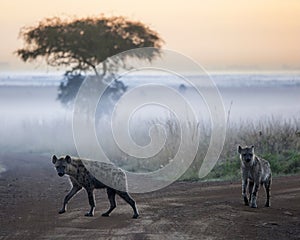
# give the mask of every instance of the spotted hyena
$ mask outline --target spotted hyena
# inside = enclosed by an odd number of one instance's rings
[[[267,199],[266,200],[265,207],[270,207],[270,195],[271,179],[272,181],[271,174],[271,170],[269,162],[256,156],[254,152],[254,146],[248,147],[244,147],[238,146],[238,152],[240,155],[241,162],[242,180],[242,194],[244,201],[245,205],[249,205],[250,201],[250,207],[257,208],[257,204],[256,201],[259,188],[259,184],[264,185],[265,190]],[[248,184],[249,179],[249,200],[248,200],[246,191]]]
[[[132,218],[138,218],[139,214],[135,202],[128,193],[127,191],[117,190],[104,184],[94,177],[87,169],[83,163],[85,160],[68,156],[56,158],[55,154],[52,158],[52,161],[55,166],[57,172],[60,177],[64,176],[66,174],[68,175],[72,185],[70,192],[65,196],[62,208],[59,212],[61,214],[66,211],[67,204],[70,199],[79,191],[83,188],[87,191],[90,207],[90,211],[85,214],[85,216],[93,216],[94,214],[95,205],[94,192],[93,194],[94,189],[106,188],[108,197],[110,204],[110,208],[101,216],[108,216],[113,211],[116,206],[115,195],[117,194],[129,204],[132,208],[134,213]],[[118,174],[122,177],[126,175],[122,170],[118,169],[119,170]]]

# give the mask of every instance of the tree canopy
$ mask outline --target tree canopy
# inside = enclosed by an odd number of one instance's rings
[[[93,69],[97,75],[98,73],[96,66],[103,62],[102,70],[104,75],[109,68],[104,61],[108,58],[112,56],[130,49],[145,47],[154,47],[152,52],[147,51],[143,54],[132,51],[122,57],[135,57],[141,59],[151,60],[159,55],[159,50],[162,46],[163,42],[158,33],[142,23],[137,21],[132,21],[122,16],[116,17],[106,17],[101,15],[98,17],[93,17],[69,19],[64,19],[57,17],[47,18],[39,22],[37,26],[23,27],[20,32],[20,36],[24,41],[24,47],[15,52],[25,62],[38,59],[40,57],[45,59],[47,64],[51,66],[58,67],[63,66],[69,68],[67,73],[72,73],[79,74]]]

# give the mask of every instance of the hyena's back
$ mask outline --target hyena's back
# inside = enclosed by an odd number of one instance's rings
[[[81,160],[84,164],[86,168],[97,180],[110,187],[119,191],[128,192],[127,179],[125,172],[121,169],[115,166],[114,164],[103,162],[98,161],[81,159]]]

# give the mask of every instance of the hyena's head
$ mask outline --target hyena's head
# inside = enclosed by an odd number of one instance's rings
[[[248,163],[252,162],[254,159],[254,146],[248,147],[249,146],[243,147],[242,148],[239,144],[238,149],[238,153],[240,154],[240,158],[243,162]]]
[[[54,164],[58,174],[61,177],[65,175],[63,174],[66,174],[67,165],[70,163],[71,163],[71,157],[68,155],[67,155],[64,157],[57,158],[56,155],[53,155],[52,159],[52,163]]]

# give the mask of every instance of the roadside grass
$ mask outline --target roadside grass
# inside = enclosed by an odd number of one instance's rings
[[[261,119],[255,123],[249,122],[243,122],[229,126],[228,128],[225,143],[219,160],[213,169],[203,180],[235,180],[240,179],[240,161],[237,152],[237,145],[255,145],[255,151],[256,155],[269,161],[272,169],[273,176],[300,174],[300,120],[295,118],[286,120],[271,118],[267,119]],[[193,180],[197,179],[197,169],[192,167],[193,171],[187,171],[185,175],[180,179],[184,180]],[[200,158],[196,158],[193,165],[197,165],[202,161]],[[203,155],[203,154],[198,154],[198,156]]]

